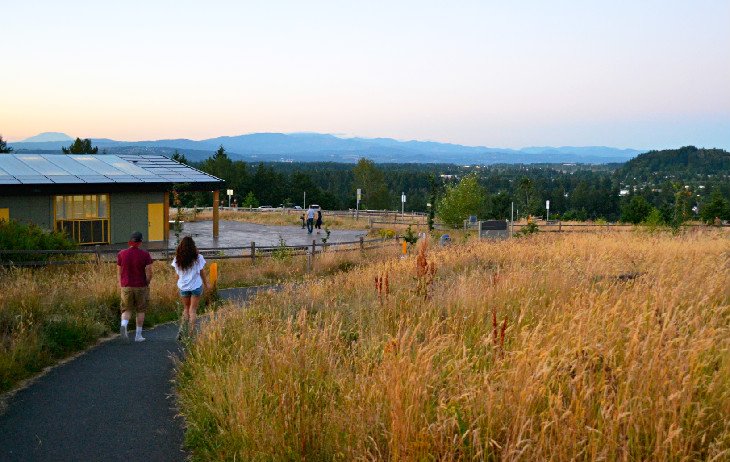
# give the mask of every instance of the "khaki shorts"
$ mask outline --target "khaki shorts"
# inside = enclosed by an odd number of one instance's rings
[[[138,312],[145,312],[149,301],[149,293],[150,295],[149,287],[121,287],[121,311],[126,311],[130,310]]]

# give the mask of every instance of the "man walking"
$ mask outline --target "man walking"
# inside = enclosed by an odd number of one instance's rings
[[[310,205],[310,207],[307,211],[307,220],[306,224],[307,226],[308,234],[312,234],[314,226],[315,211]]]
[[[131,315],[131,310],[136,311],[136,329],[135,342],[141,342],[145,340],[142,334],[145,313],[150,297],[149,285],[152,278],[152,259],[148,251],[139,248],[143,238],[139,230],[132,233],[128,243],[129,247],[119,252],[117,258],[118,277],[121,290],[121,318],[120,335],[123,340],[128,340],[127,326]]]

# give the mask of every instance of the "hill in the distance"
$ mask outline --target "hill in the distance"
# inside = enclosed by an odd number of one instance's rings
[[[730,152],[720,149],[712,149],[698,148],[694,146],[686,146],[679,149],[667,150],[654,150],[644,153],[629,161],[616,171],[616,175],[625,181],[632,180],[644,181],[655,179],[657,175],[671,176],[677,178],[691,178],[699,176],[716,175],[730,175]]]
[[[353,163],[364,156],[378,163],[444,163],[463,164],[528,163],[622,163],[636,156],[641,151],[606,147],[532,147],[517,150],[421,141],[403,141],[387,138],[343,138],[328,134],[308,133],[256,133],[247,135],[218,137],[204,140],[175,139],[131,142],[106,139],[92,139],[92,143],[105,153],[144,153],[170,155],[176,149],[192,161],[199,161],[209,157],[222,144],[231,157],[238,160],[256,161],[333,162]],[[39,141],[10,143],[16,151],[60,151],[61,147],[69,144],[69,137],[64,141]]]

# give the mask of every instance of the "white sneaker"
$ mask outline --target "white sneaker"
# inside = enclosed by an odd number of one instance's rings
[[[120,326],[120,338],[124,341],[128,341],[129,339],[127,328],[126,326]]]
[[[146,340],[145,338],[140,335],[141,336],[136,336],[135,338],[135,342],[142,342]]]

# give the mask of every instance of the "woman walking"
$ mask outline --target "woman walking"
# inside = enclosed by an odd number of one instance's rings
[[[186,235],[181,241],[176,250],[176,255],[171,264],[175,269],[177,277],[177,285],[183,305],[182,319],[178,336],[179,341],[185,332],[192,333],[195,331],[196,316],[198,305],[204,289],[209,289],[209,285],[206,278],[204,270],[206,262],[202,255],[200,255],[192,238]]]
[[[318,209],[317,211],[315,227],[318,231],[316,232],[319,234],[322,224],[322,214],[321,209]]]

